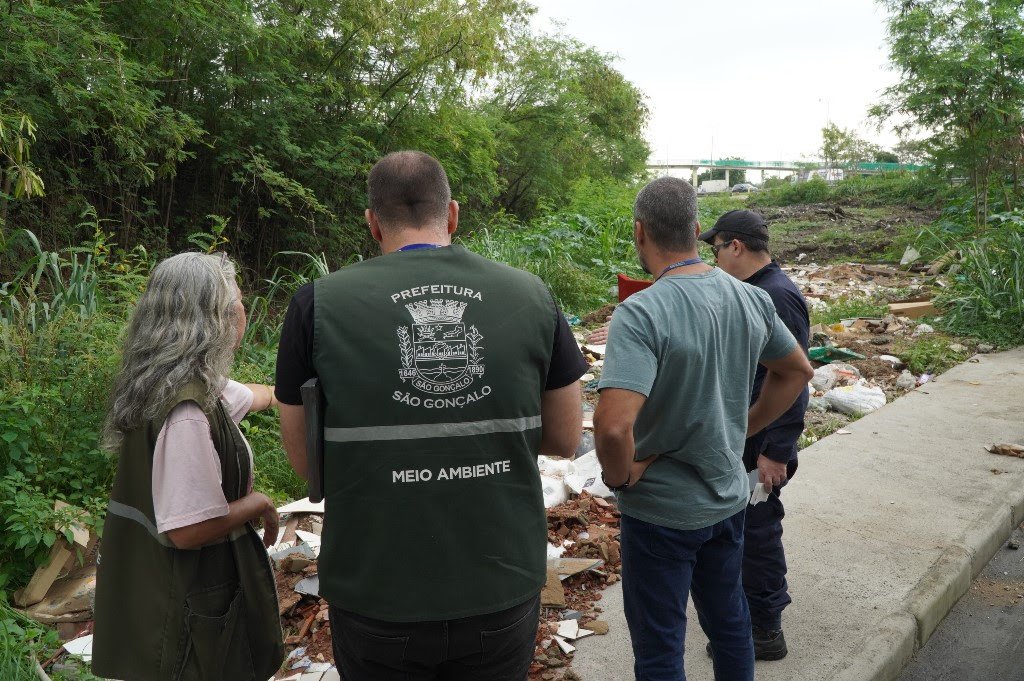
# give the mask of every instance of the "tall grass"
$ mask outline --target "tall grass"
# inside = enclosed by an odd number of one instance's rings
[[[932,234],[940,248],[960,251],[961,257],[950,277],[950,285],[938,298],[938,304],[947,310],[943,316],[942,325],[952,332],[973,336],[1001,345],[1014,345],[1024,342],[1024,211],[991,215],[987,228],[976,235],[955,237]]]

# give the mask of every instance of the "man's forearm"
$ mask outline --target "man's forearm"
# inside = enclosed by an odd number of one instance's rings
[[[603,470],[605,479],[609,484],[616,485],[623,483],[629,478],[631,465],[635,456],[635,446],[631,428],[624,431],[603,433],[599,431],[595,433],[595,441],[598,459]]]
[[[283,444],[290,463],[298,476],[303,479],[307,479],[306,427],[305,416],[302,406],[282,404],[279,406],[280,418],[280,427]]]

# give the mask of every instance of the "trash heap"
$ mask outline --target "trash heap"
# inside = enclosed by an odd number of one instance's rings
[[[618,581],[620,576],[619,514],[613,499],[605,499],[588,491],[594,485],[592,479],[586,489],[565,493],[559,503],[547,509],[548,529],[547,581],[542,594],[541,622],[538,630],[536,656],[530,670],[530,679],[548,681],[577,678],[569,668],[576,641],[585,637],[607,633],[608,625],[599,619],[601,590]],[[334,664],[327,602],[320,598],[317,571],[323,504],[311,504],[307,498],[279,508],[284,528],[279,543],[267,550],[275,567],[279,607],[288,655],[282,670],[274,677],[279,681],[328,681],[340,678]]]

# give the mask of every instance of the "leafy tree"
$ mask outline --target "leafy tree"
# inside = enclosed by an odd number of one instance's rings
[[[888,20],[890,59],[901,75],[900,82],[885,91],[883,102],[871,110],[878,119],[907,119],[898,128],[905,132],[923,130],[939,169],[953,174],[966,173],[974,187],[977,223],[982,224],[988,219],[990,186],[995,177],[1008,209],[1021,198],[1020,168],[1024,159],[1024,22],[1019,1],[1015,0],[879,0],[891,12]],[[1001,178],[1009,177],[1008,188]]]
[[[874,156],[874,162],[879,163],[899,163],[900,161],[899,157],[895,152],[883,150],[879,149]]]

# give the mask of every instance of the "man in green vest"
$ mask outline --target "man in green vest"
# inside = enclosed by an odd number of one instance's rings
[[[371,681],[388,679],[524,681],[533,656],[541,587],[545,581],[546,521],[536,455],[571,456],[581,433],[581,393],[578,381],[587,366],[564,319],[543,283],[533,275],[493,262],[451,244],[460,212],[440,163],[424,153],[403,150],[382,158],[369,173],[367,222],[384,255],[346,267],[296,291],[286,316],[278,356],[276,394],[281,404],[281,431],[292,467],[305,476],[305,422],[298,388],[311,377],[318,377],[325,395],[324,456],[325,519],[319,564],[320,594],[329,601],[335,659],[345,680]]]

